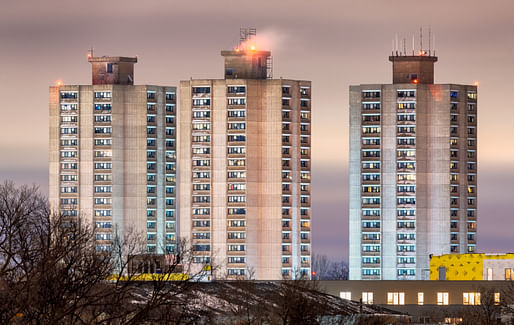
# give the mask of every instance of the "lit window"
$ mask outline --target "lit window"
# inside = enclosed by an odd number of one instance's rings
[[[403,292],[388,292],[387,295],[387,304],[392,305],[404,305],[405,303],[405,293]]]
[[[424,293],[422,292],[418,292],[418,305],[424,305]]]
[[[437,292],[437,305],[448,305],[449,303],[449,296],[448,292]]]
[[[466,305],[480,305],[480,293],[478,292],[463,292],[463,304]]]
[[[349,291],[345,291],[347,292],[340,292],[340,298],[348,300],[351,300],[351,292]]]
[[[495,305],[499,305],[500,303],[500,294],[499,292],[495,292],[494,295],[494,303]]]
[[[362,303],[367,304],[373,304],[373,292],[362,292]]]
[[[514,268],[506,268],[505,271],[505,280],[514,280]]]

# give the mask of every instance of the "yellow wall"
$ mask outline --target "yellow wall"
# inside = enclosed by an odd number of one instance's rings
[[[446,267],[446,280],[483,280],[483,260],[488,259],[514,259],[514,254],[508,254],[497,255],[477,254],[449,254],[438,256],[431,256],[430,261],[430,280],[439,280],[439,267]]]

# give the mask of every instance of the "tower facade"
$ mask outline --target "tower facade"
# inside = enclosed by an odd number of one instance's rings
[[[81,218],[96,229],[97,250],[110,250],[112,241],[116,233],[121,236],[133,233],[145,236],[148,252],[153,253],[173,252],[176,244],[176,136],[175,132],[176,102],[176,88],[147,85],[133,85],[134,75],[133,65],[137,62],[137,58],[121,57],[90,57],[89,61],[92,65],[92,85],[60,85],[50,88],[50,105],[49,192],[51,208],[66,216]]]
[[[270,52],[256,50],[255,45],[245,44],[233,50],[221,52],[225,59],[225,78],[180,81],[180,148],[179,152],[180,206],[180,236],[192,242],[196,263],[212,262],[216,266],[216,277],[266,279],[294,278],[301,275],[310,276],[310,220],[310,151],[311,85],[309,81],[270,79]]]
[[[437,254],[475,252],[476,245],[477,159],[477,87],[472,85],[434,84],[434,64],[438,58],[423,51],[418,55],[394,55],[389,58],[393,65],[393,84],[371,84],[350,86],[350,234],[350,279],[382,279],[386,280],[407,279],[429,279],[429,254]]]

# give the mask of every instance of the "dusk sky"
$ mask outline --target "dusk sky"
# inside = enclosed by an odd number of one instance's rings
[[[436,39],[435,83],[472,84],[478,80],[478,147],[479,177],[478,252],[514,252],[514,80],[514,2],[510,0],[478,1],[473,0],[431,1],[378,0],[368,1],[285,0],[271,1],[178,1],[150,0],[133,2],[120,0],[102,1],[49,0],[41,1],[0,1],[0,180],[10,179],[18,183],[37,183],[44,194],[48,194],[48,88],[60,79],[66,84],[88,84],[92,81],[86,51],[93,45],[96,55],[139,56],[135,70],[135,83],[177,86],[180,80],[192,78],[223,78],[223,61],[219,51],[237,46],[240,27],[250,26],[258,28],[259,48],[273,51],[274,78],[312,80],[312,111],[313,251],[337,259],[348,258],[348,89],[351,84],[392,83],[390,56],[392,39],[406,37],[409,51],[414,34],[418,43],[420,25],[427,31],[429,24]]]

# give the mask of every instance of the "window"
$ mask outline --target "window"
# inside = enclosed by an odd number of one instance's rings
[[[362,228],[380,228],[380,221],[363,221],[362,224]]]
[[[365,98],[380,98],[380,90],[362,90],[362,97]]]
[[[60,94],[60,98],[63,99],[77,99],[78,97],[78,92],[70,91],[61,91]]]
[[[246,101],[247,100],[243,97],[239,97],[237,98],[228,98],[228,105],[245,105]]]
[[[193,251],[210,251],[210,245],[202,244],[196,244],[198,245],[193,245]]]
[[[240,203],[246,202],[246,196],[239,196],[229,195],[228,197],[228,201],[229,203],[242,202]]]
[[[415,138],[413,137],[399,137],[397,140],[398,145],[415,145]]]
[[[493,280],[493,272],[492,268],[487,268],[487,280],[489,281]]]
[[[228,245],[228,251],[245,251],[245,245]]]
[[[78,120],[78,116],[76,115],[64,115],[66,116],[61,116],[61,122],[64,123],[68,123],[77,122]]]
[[[110,222],[95,222],[95,227],[98,228],[105,228],[109,229],[112,228],[112,223]]]
[[[227,190],[232,191],[242,191],[246,190],[246,184],[244,183],[231,183],[227,184]]]
[[[210,208],[196,208],[192,210],[192,214],[195,215],[210,215]]]
[[[229,220],[229,227],[245,227],[245,220]]]
[[[351,300],[351,292],[349,291],[345,291],[347,292],[340,292],[340,298],[342,299]]]
[[[244,135],[228,135],[228,141],[243,142],[246,140],[246,136]]]
[[[403,292],[388,292],[387,295],[387,304],[392,305],[404,305],[405,303],[405,293]]]
[[[112,210],[95,210],[94,213],[95,211],[95,216],[111,216]]]
[[[380,127],[378,126],[364,126],[366,127],[362,127],[362,133],[365,134],[376,134],[380,133]]]
[[[205,86],[203,87],[193,87],[192,89],[192,93],[195,94],[209,94],[211,91],[210,87],[205,87]]]
[[[437,305],[448,305],[449,303],[449,296],[448,292],[437,292]]]
[[[413,126],[398,126],[397,129],[398,133],[415,133],[415,127]]]
[[[193,232],[192,235],[193,239],[210,239],[210,232]]]
[[[78,144],[78,140],[76,139],[64,139],[60,141],[61,146],[77,146]]]
[[[228,147],[227,151],[229,155],[230,154],[245,154],[246,152],[246,147],[242,146],[240,147]]]
[[[418,305],[424,305],[424,293],[422,292],[418,292]]]
[[[244,232],[228,232],[227,234],[227,238],[230,239],[245,239],[246,237],[246,233]]]
[[[94,192],[97,193],[111,193],[112,191],[112,186],[95,186],[94,188]]]
[[[228,174],[228,178],[246,178],[246,172],[242,171],[229,171]]]
[[[166,92],[165,95],[166,100],[174,100],[175,98],[175,93],[173,92]]]
[[[414,102],[399,102],[397,107],[399,110],[408,109],[415,109],[416,107],[416,103]]]
[[[97,134],[111,134],[112,132],[112,128],[110,127],[95,127],[94,129],[94,133]]]
[[[193,196],[192,198],[192,202],[195,203],[209,203],[210,201],[210,196],[206,195],[207,196]]]
[[[61,198],[60,203],[62,205],[76,205],[78,203],[78,199],[76,198]]]
[[[397,168],[400,169],[415,169],[416,163],[417,162],[411,161],[399,161],[397,164]]]
[[[104,98],[112,98],[112,92],[108,91],[100,91],[98,92],[94,92],[94,97],[97,98],[103,99]]]
[[[494,295],[494,305],[499,305],[500,303],[500,294],[499,292],[495,292]]]
[[[244,110],[228,110],[228,117],[245,117],[246,115],[246,111]]]
[[[373,304],[373,292],[362,292],[362,303],[367,304]]]
[[[94,118],[94,122],[110,122],[112,121],[111,116],[112,115],[95,115]]]
[[[514,268],[505,268],[505,280],[514,280]]]
[[[231,215],[242,215],[246,214],[246,209],[244,208],[229,208],[228,210],[228,214]]]
[[[362,104],[362,109],[365,110],[373,110],[377,109],[379,110],[381,106],[380,103],[380,102],[373,103],[371,102],[367,102]]]
[[[210,135],[204,135],[200,136],[193,136],[192,138],[192,142],[210,142]]]
[[[228,93],[232,94],[236,93],[240,94],[244,94],[246,91],[246,87],[244,86],[228,86]]]
[[[110,103],[95,103],[95,110],[111,110],[112,107]]]
[[[193,100],[193,106],[206,106],[210,105],[210,99],[208,98],[196,98],[194,99]]]
[[[77,109],[77,104],[69,104],[65,103],[67,104],[61,104],[61,111],[76,111]]]
[[[94,169],[112,169],[112,163],[108,163],[100,162],[99,163],[95,163],[94,167],[96,168]]]
[[[97,181],[111,181],[112,179],[112,175],[110,174],[95,174],[94,176],[94,180]]]
[[[467,94],[467,98],[470,100],[476,100],[477,98],[477,93],[473,91],[468,91]]]
[[[480,305],[480,293],[478,292],[463,292],[463,305]]]
[[[409,90],[398,90],[397,93],[397,97],[415,97],[416,92],[417,91],[408,89]]]
[[[61,134],[77,134],[78,132],[78,128],[61,128]]]
[[[246,123],[228,123],[228,129],[231,130],[245,130],[246,128]]]

